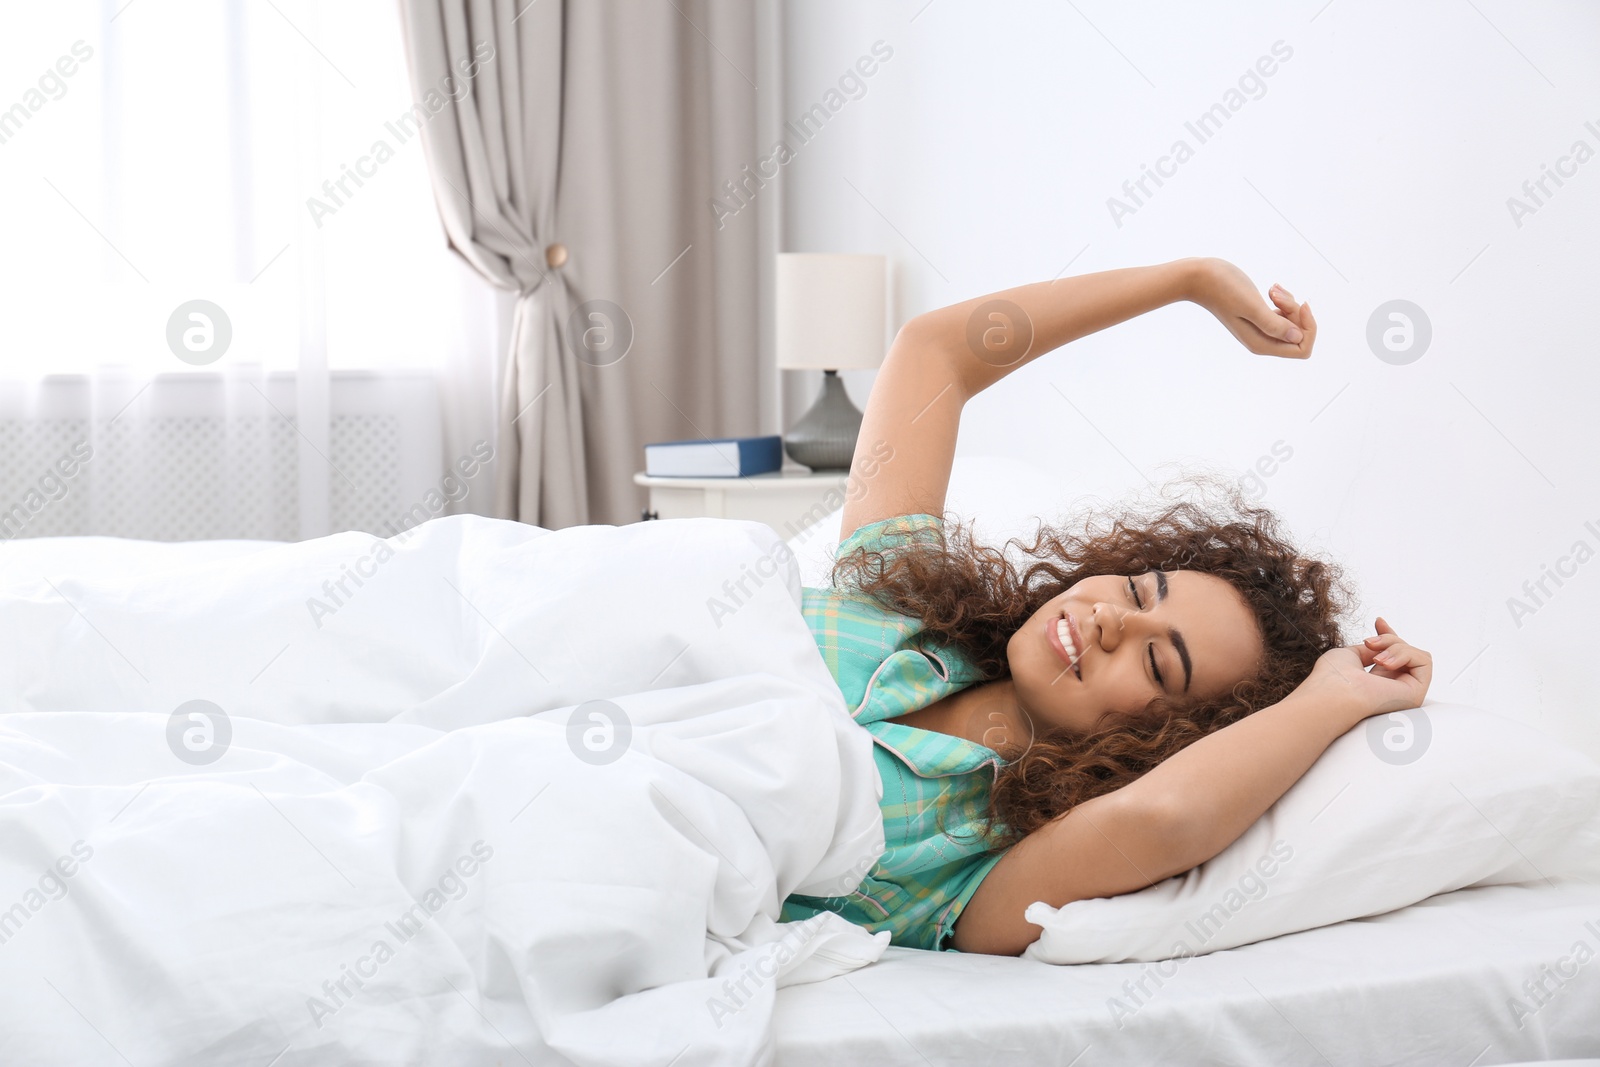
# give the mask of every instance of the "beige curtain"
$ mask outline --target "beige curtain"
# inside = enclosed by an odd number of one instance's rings
[[[740,182],[743,202],[763,194],[744,169],[756,160],[756,13],[748,0],[401,0],[412,85],[439,210],[450,245],[486,279],[518,294],[501,388],[496,514],[547,527],[637,520],[642,496],[632,482],[647,441],[758,433],[757,227],[755,210],[737,209],[726,182]]]

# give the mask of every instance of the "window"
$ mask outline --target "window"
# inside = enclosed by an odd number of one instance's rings
[[[229,360],[293,369],[325,352],[332,369],[437,365],[460,319],[461,268],[445,249],[419,134],[401,137],[412,99],[402,46],[399,14],[394,0],[107,0],[54,2],[8,6],[0,39],[0,191],[7,206],[0,270],[0,377],[29,377],[119,363],[156,371],[187,371],[167,346],[167,321],[179,304],[198,298],[220,305],[232,324]]]

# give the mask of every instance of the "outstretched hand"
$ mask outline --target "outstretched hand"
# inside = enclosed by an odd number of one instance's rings
[[[1268,293],[1271,303],[1264,301],[1247,275],[1232,263],[1219,259],[1202,259],[1199,266],[1190,299],[1208,310],[1252,353],[1302,359],[1310,356],[1317,332],[1317,325],[1308,305],[1297,302],[1288,291],[1275,284]]]
[[[1377,634],[1367,637],[1359,644],[1331,649],[1320,656],[1303,686],[1344,702],[1358,718],[1420,707],[1432,680],[1432,658],[1430,654],[1403,641],[1380,616],[1375,623]]]

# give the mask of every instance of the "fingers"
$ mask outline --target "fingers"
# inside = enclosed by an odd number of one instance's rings
[[[1432,657],[1430,653],[1413,645],[1401,641],[1380,652],[1377,657],[1381,660],[1386,656],[1396,661],[1403,660],[1410,663],[1425,665],[1431,665]]]
[[[1393,657],[1394,653],[1390,650],[1377,654],[1369,672],[1372,676],[1387,679],[1394,679],[1402,677],[1408,673],[1409,668],[1403,658],[1383,658],[1387,656]]]
[[[1426,687],[1431,679],[1432,657],[1428,652],[1405,642],[1396,635],[1391,633],[1366,638],[1362,647],[1372,653],[1372,669],[1374,674],[1391,678],[1412,674]]]
[[[1298,322],[1298,316],[1301,305],[1293,298],[1291,294],[1280,285],[1275,283],[1268,292],[1269,297],[1281,313]]]
[[[1431,666],[1432,659],[1428,653],[1411,645],[1399,643],[1376,654],[1375,661],[1377,665],[1397,673],[1403,672],[1411,668]]]
[[[1239,291],[1230,295],[1235,298],[1226,302],[1235,306],[1225,310],[1207,305],[1246,348],[1256,354],[1302,359],[1309,357],[1316,327],[1308,306],[1300,303],[1280,285],[1273,285],[1268,294],[1269,301],[1258,304],[1247,295],[1248,280],[1241,275]],[[1242,300],[1243,308],[1237,306]]]
[[[1302,332],[1299,338],[1286,334],[1284,340],[1298,345],[1302,345],[1308,332],[1308,318],[1305,306],[1296,301],[1292,295],[1280,285],[1274,284],[1268,294],[1281,318],[1295,325]]]
[[[1236,337],[1254,354],[1294,358],[1300,358],[1304,355],[1301,345],[1288,342],[1267,330],[1272,329],[1280,333],[1289,328],[1296,328],[1279,316],[1263,314],[1259,321],[1252,318],[1239,317],[1233,331]],[[1274,322],[1282,325],[1273,326]]]
[[[1309,357],[1317,335],[1317,325],[1308,303],[1301,305],[1299,323],[1303,331],[1304,335],[1299,347],[1304,356]]]
[[[1432,658],[1429,653],[1405,642],[1381,616],[1376,621],[1376,628],[1383,632],[1365,637],[1356,648],[1364,667],[1371,667],[1373,674],[1388,678],[1395,678],[1414,671],[1425,681],[1431,673]]]
[[[1375,651],[1381,651],[1403,640],[1397,635],[1393,633],[1369,636],[1364,639],[1363,644]]]
[[[1262,335],[1259,343],[1249,346],[1255,353],[1294,358],[1304,358],[1309,355],[1314,326],[1304,305],[1297,302],[1290,293],[1275,283],[1268,292],[1275,314],[1254,317],[1248,320]]]
[[[1406,643],[1382,616],[1375,618],[1374,626],[1378,633],[1364,638],[1361,647],[1373,653],[1372,663],[1378,667],[1397,672],[1410,664],[1422,662],[1417,657],[1432,662],[1427,653]]]
[[[1364,638],[1363,644],[1380,651],[1392,644],[1401,640],[1397,634],[1386,620],[1380,616],[1375,618],[1374,625],[1377,632]]]
[[[1252,319],[1252,323],[1270,338],[1291,346],[1296,345],[1304,338],[1304,332],[1293,318],[1282,314],[1272,315],[1263,314]]]
[[[1370,647],[1364,643],[1348,647],[1357,654],[1363,668],[1370,667],[1374,665],[1382,649]]]

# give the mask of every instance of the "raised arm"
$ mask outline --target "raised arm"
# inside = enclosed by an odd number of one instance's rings
[[[868,401],[856,449],[841,529],[841,540],[862,525],[905,514],[943,512],[962,408],[967,401],[1017,368],[1064,344],[1178,300],[1191,300],[1209,309],[1253,353],[1304,358],[1310,354],[1316,330],[1309,308],[1274,290],[1275,308],[1262,299],[1248,278],[1232,264],[1217,259],[1185,259],[1159,265],[1120,269],[1016,287],[918,315],[901,328],[883,363]]]
[[[1057,908],[1076,900],[1113,896],[1145,887],[1211,859],[1239,837],[1306,772],[1329,745],[1367,716],[1420,706],[1432,678],[1431,655],[1404,642],[1380,617],[1376,634],[1358,645],[1333,649],[1321,656],[1311,675],[1288,698],[1194,742],[1128,785],[1080,805],[1012,847],[985,878],[955,925],[953,943],[961,951],[1017,955],[1036,939],[1042,930],[1023,917],[1027,906],[1038,900]]]

